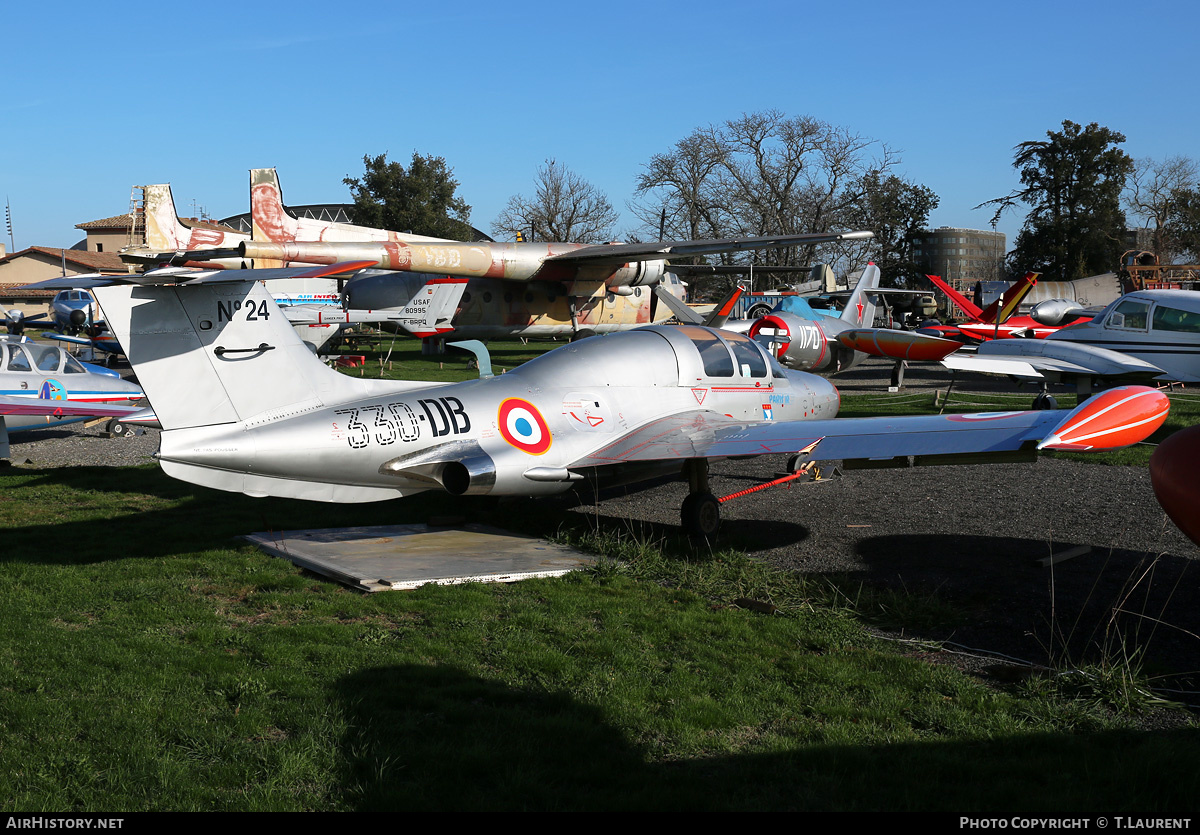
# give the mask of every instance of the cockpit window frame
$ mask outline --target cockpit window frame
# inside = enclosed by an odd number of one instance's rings
[[[1200,334],[1200,312],[1193,311],[1171,305],[1156,303],[1151,313],[1150,320],[1152,330],[1167,333],[1179,333]],[[1177,317],[1177,321],[1168,321],[1171,314]]]
[[[757,342],[745,335],[729,332],[722,332],[694,325],[682,325],[673,328],[688,339],[696,350],[706,378],[716,380],[748,380],[769,384],[772,379],[785,376],[783,370]]]
[[[1137,298],[1126,298],[1119,301],[1108,314],[1105,318],[1104,327],[1112,329],[1129,331],[1148,332],[1151,319],[1151,302]],[[1137,318],[1134,319],[1134,324],[1129,323],[1131,316],[1141,316],[1141,325],[1136,324]],[[1135,314],[1131,309],[1139,306],[1143,309]]]
[[[7,346],[8,350],[8,355],[5,361],[4,369],[9,372],[22,373],[34,373],[34,368],[31,357],[20,345],[11,344]],[[20,357],[20,362],[25,367],[17,367],[18,361]]]

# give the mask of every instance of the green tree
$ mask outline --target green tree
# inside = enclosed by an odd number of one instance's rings
[[[939,196],[926,186],[910,182],[896,175],[886,175],[876,169],[863,175],[854,188],[859,194],[849,215],[849,227],[872,230],[875,234],[870,253],[881,272],[881,285],[889,287],[909,287],[910,279],[920,274],[913,258],[912,237],[926,228],[929,213],[939,205]]]
[[[1124,135],[1093,123],[1084,128],[1070,121],[1063,121],[1061,132],[1048,131],[1046,140],[1025,142],[1016,147],[1013,166],[1019,170],[1023,188],[980,205],[996,205],[995,222],[1003,212],[1021,202],[1031,207],[1008,258],[1009,269],[1017,274],[1032,270],[1043,273],[1048,279],[1068,280],[1115,270],[1124,243],[1125,217],[1121,207],[1121,194],[1128,176],[1133,170],[1133,160],[1117,146],[1125,141]]]
[[[396,162],[387,160],[386,153],[378,156],[364,155],[365,174],[360,178],[345,177],[343,182],[350,187],[354,200],[350,215],[354,224],[455,240],[470,240],[474,234],[469,222],[471,207],[455,194],[458,184],[444,158],[414,152],[408,170]]]
[[[1172,192],[1172,207],[1168,217],[1168,222],[1177,257],[1181,260],[1193,263],[1200,262],[1200,188],[1179,187]]]

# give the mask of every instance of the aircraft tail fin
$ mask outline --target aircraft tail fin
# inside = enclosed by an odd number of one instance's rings
[[[879,268],[872,263],[867,266],[854,289],[840,317],[844,321],[856,327],[872,327],[879,295],[869,291],[878,288],[881,274]]]
[[[1038,273],[1028,272],[1025,276],[1013,283],[1000,298],[995,301],[981,312],[978,317],[983,322],[991,324],[1002,324],[1014,314],[1018,308],[1020,303],[1028,293],[1037,284]]]
[[[95,289],[114,335],[121,343],[165,431],[243,421],[253,424],[292,416],[361,395],[372,383],[342,375],[325,367],[303,343],[260,281],[232,281],[223,283],[168,285],[119,284]]]
[[[286,209],[282,200],[282,193],[276,169],[272,168],[250,169],[250,196],[252,229],[251,240],[257,242],[288,243],[296,240],[300,221]],[[261,268],[282,267],[284,262],[268,259],[256,259],[255,266]]]
[[[156,252],[169,252],[186,249],[189,239],[189,232],[179,221],[169,183],[142,186],[145,225],[146,245],[149,250]]]
[[[939,276],[927,275],[928,279],[949,298],[952,303],[964,314],[973,319],[978,319],[982,310],[970,300],[956,290]]]
[[[736,285],[721,303],[717,305],[704,321],[706,327],[719,328],[724,327],[738,301],[746,290],[740,285]]]
[[[468,278],[446,276],[430,277],[418,293],[413,296],[400,312],[402,317],[397,320],[400,327],[418,337],[433,337],[453,331],[452,321],[468,283]]]

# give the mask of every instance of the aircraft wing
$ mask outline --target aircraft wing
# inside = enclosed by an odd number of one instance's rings
[[[1148,362],[1124,353],[1092,345],[1062,340],[1007,339],[990,341],[981,345],[974,354],[953,353],[941,361],[943,365],[952,370],[962,370],[1021,377],[1035,380],[1048,378],[1056,379],[1062,376],[1083,375],[1130,382],[1147,382],[1165,374],[1164,370]]]
[[[55,417],[122,417],[143,411],[145,407],[108,405],[96,403],[77,402],[18,396],[0,395],[0,415],[42,416]]]
[[[1147,425],[1165,421],[1170,400],[1157,390],[1139,386],[1112,388],[1065,414],[1061,410],[905,417],[841,418],[809,421],[738,421],[715,412],[698,410],[654,421],[568,465],[569,470],[632,462],[803,453],[807,460],[841,460],[885,465],[913,455],[915,464],[970,463],[1004,454],[1025,453],[1031,458],[1035,449],[1108,449],[1127,445],[1145,437]]]
[[[292,325],[364,324],[379,323],[401,319],[404,315],[399,309],[385,310],[365,310],[345,309],[336,305],[295,304],[281,306],[281,310]]]
[[[90,338],[70,336],[51,332],[45,332],[40,335],[47,339],[86,346],[92,346],[92,341]]]
[[[823,233],[682,241],[674,241],[628,244],[607,244],[585,247],[545,258],[546,263],[569,263],[581,266],[621,266],[629,262],[658,260],[670,258],[757,249],[856,240],[868,240],[875,236],[870,230],[844,233]]]
[[[147,285],[239,283],[249,280],[267,280],[287,278],[313,278],[347,276],[375,265],[370,261],[348,261],[311,267],[244,270],[210,270],[170,267],[139,274],[102,276],[83,279],[66,276],[24,285],[23,289],[35,290],[74,289],[90,289],[118,284],[143,284]]]

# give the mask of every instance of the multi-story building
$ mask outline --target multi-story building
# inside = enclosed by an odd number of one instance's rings
[[[1005,278],[1004,260],[1006,253],[1006,238],[1004,233],[952,227],[941,227],[935,230],[917,233],[912,237],[913,260],[924,272],[940,276],[960,290],[973,287],[976,282],[998,281]]]

